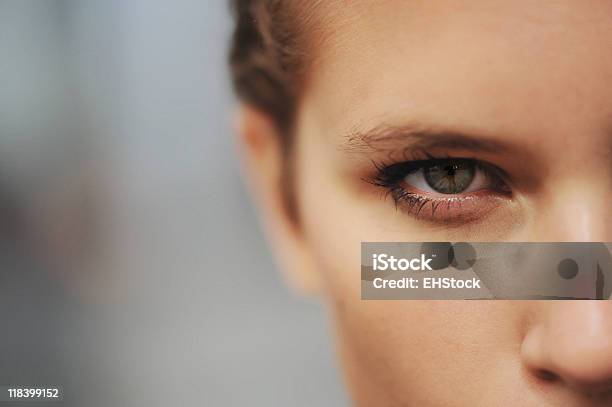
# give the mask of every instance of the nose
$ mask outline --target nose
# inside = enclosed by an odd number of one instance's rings
[[[568,388],[574,391],[590,395],[602,395],[612,393],[612,301],[563,301],[547,303],[541,307],[522,343],[521,356],[523,364],[533,376]]]
[[[536,217],[531,225],[526,241],[575,242],[599,242],[612,241],[612,211],[610,211],[609,201],[612,197],[609,189],[588,180],[574,180],[574,182],[556,183],[538,209]]]

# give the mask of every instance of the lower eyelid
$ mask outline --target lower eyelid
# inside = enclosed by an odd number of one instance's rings
[[[448,225],[453,224],[462,224],[474,222],[481,220],[492,211],[500,207],[507,199],[503,197],[490,194],[485,191],[478,191],[470,194],[445,197],[429,197],[425,195],[408,191],[404,191],[402,196],[396,196],[396,207],[419,220]]]

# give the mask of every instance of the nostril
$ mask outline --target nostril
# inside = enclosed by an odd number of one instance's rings
[[[535,376],[542,380],[550,382],[554,382],[559,380],[560,378],[558,375],[551,371],[546,369],[538,369],[534,372]]]
[[[612,391],[612,311],[609,301],[560,301],[547,303],[542,309],[540,314],[531,321],[520,344],[520,358],[528,378],[549,390],[556,389],[589,396],[595,395],[599,397]],[[565,275],[569,277],[569,272]]]

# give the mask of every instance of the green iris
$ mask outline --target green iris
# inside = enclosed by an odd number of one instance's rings
[[[457,194],[463,192],[468,188],[474,179],[475,175],[475,168],[474,164],[467,161],[454,161],[450,162],[445,162],[437,164],[424,168],[424,176],[428,185],[437,192],[444,194]]]

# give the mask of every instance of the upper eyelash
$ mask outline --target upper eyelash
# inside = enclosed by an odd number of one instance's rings
[[[397,208],[400,203],[406,205],[406,210],[416,216],[427,206],[431,206],[431,215],[433,216],[438,208],[442,205],[446,205],[447,209],[453,204],[461,205],[464,197],[451,196],[442,198],[432,198],[408,191],[399,184],[408,174],[425,168],[450,162],[468,162],[476,166],[487,173],[496,177],[500,183],[498,186],[499,191],[507,193],[507,177],[504,171],[493,165],[476,159],[447,157],[439,158],[426,154],[429,159],[424,159],[387,164],[380,162],[372,162],[376,170],[376,175],[370,179],[364,181],[386,189],[385,197],[390,195],[393,199]]]
[[[456,163],[459,162],[467,162],[475,164],[486,171],[491,171],[487,168],[484,168],[483,163],[473,159],[459,158],[432,158],[424,160],[407,161],[391,164],[386,164],[379,162],[372,162],[378,172],[369,182],[375,185],[383,187],[391,187],[401,181],[405,176],[421,169],[435,166],[450,162]]]

